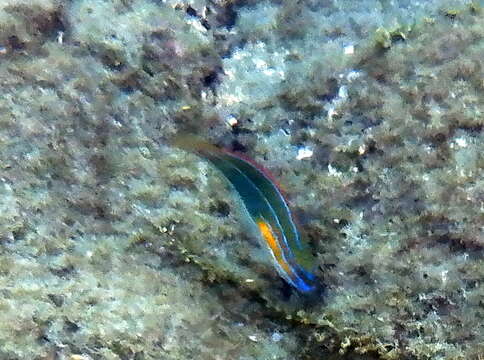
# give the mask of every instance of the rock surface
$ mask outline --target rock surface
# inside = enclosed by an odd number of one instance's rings
[[[310,1],[296,2],[262,1],[34,0],[30,1],[4,0],[0,6],[0,359],[319,359],[480,359],[484,351],[484,133],[484,18],[480,2],[414,2],[366,1],[362,11],[362,2]],[[309,299],[287,292],[248,226],[240,201],[215,170],[202,160],[169,145],[176,133],[195,133],[217,144],[245,153],[272,171],[288,194],[318,260],[317,273],[327,288],[321,297]]]

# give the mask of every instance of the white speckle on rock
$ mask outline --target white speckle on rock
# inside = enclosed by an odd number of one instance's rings
[[[262,73],[268,76],[272,76],[277,72],[274,69],[268,68],[269,69],[265,69],[261,72],[264,72]]]
[[[242,59],[246,56],[244,52],[239,50],[236,50],[232,57],[236,60],[240,60]]]
[[[354,53],[354,45],[348,45],[344,47],[344,54],[347,55],[353,55]]]
[[[267,64],[264,60],[255,58],[257,59],[253,59],[253,63],[254,63],[257,69],[267,69]]]
[[[229,115],[226,120],[227,123],[232,127],[238,124],[238,120],[233,115]]]
[[[202,33],[206,33],[207,31],[207,29],[203,26],[199,20],[200,19],[189,19],[191,20],[187,20],[187,23],[191,25],[198,31]]]
[[[329,107],[328,105],[327,112],[327,116],[328,120],[332,120],[333,116],[338,114],[338,113],[335,109],[334,105],[332,103]]]
[[[276,331],[272,334],[271,338],[273,342],[279,342],[284,337],[278,332]]]
[[[225,69],[225,74],[228,78],[228,79],[232,80],[235,79],[235,75],[233,71],[227,69],[226,71]]]
[[[465,138],[456,138],[455,141],[456,145],[458,145],[460,147],[467,147],[467,142]]]
[[[226,94],[228,95],[225,95],[220,98],[221,102],[228,106],[231,105],[239,103],[243,100],[242,99],[241,97],[234,96],[236,95]]]
[[[441,272],[441,277],[443,285],[444,284],[447,282],[447,276],[448,272],[449,271],[445,270]]]
[[[339,171],[330,164],[328,164],[328,171],[330,176],[340,177],[342,176],[342,172]]]
[[[299,148],[298,147],[298,152],[296,158],[298,160],[300,160],[312,157],[313,153],[313,151],[309,148],[304,146]]]
[[[58,31],[57,34],[57,40],[58,44],[63,44],[63,42],[64,32],[60,31]]]
[[[70,360],[90,360],[91,358],[89,356],[81,354],[73,354],[70,356]]]
[[[361,75],[361,71],[353,70],[347,74],[346,79],[350,82],[360,77]]]
[[[338,93],[338,97],[344,100],[345,99],[348,97],[348,91],[347,87],[343,85],[343,86],[340,87]]]

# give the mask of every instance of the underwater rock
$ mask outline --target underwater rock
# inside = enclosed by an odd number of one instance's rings
[[[475,1],[470,7],[460,2],[399,2],[399,6],[377,1],[355,2],[201,1],[11,1],[0,4],[0,209],[0,357],[8,359],[153,359],[157,358],[246,359],[330,358],[335,359],[477,359],[484,353],[483,308],[483,148],[484,78],[482,62],[484,23]],[[219,145],[245,153],[271,170],[289,196],[320,267],[315,271],[327,287],[322,298],[310,299],[287,291],[247,226],[235,196],[217,172],[205,162],[168,145],[175,134],[194,132]],[[387,48],[375,44],[376,29],[408,29]]]

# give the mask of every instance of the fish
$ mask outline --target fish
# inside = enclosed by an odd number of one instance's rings
[[[295,218],[282,191],[270,173],[263,167],[244,155],[218,147],[198,138],[190,136],[179,136],[172,142],[174,146],[193,153],[208,161],[222,174],[238,195],[250,219],[259,233],[262,244],[268,251],[279,276],[283,279],[300,293],[311,293],[318,288],[317,280],[311,269],[314,263],[314,258],[308,246],[303,243]]]

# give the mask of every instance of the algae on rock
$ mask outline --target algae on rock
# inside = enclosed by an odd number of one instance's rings
[[[52,358],[129,359],[184,358],[285,359],[289,358],[478,359],[483,352],[483,195],[484,31],[482,15],[474,4],[449,17],[438,1],[402,2],[367,1],[363,12],[361,2],[199,1],[11,1],[0,4],[0,195],[0,357],[11,359]],[[291,202],[302,216],[306,233],[319,260],[319,274],[328,288],[323,299],[311,303],[294,294],[285,300],[278,277],[241,220],[244,216],[231,190],[208,164],[167,145],[175,132],[197,131],[213,141],[248,154],[272,170],[291,195]],[[376,28],[396,29],[411,11],[412,30],[386,50],[374,45]],[[298,160],[299,150],[308,149],[310,155]]]

